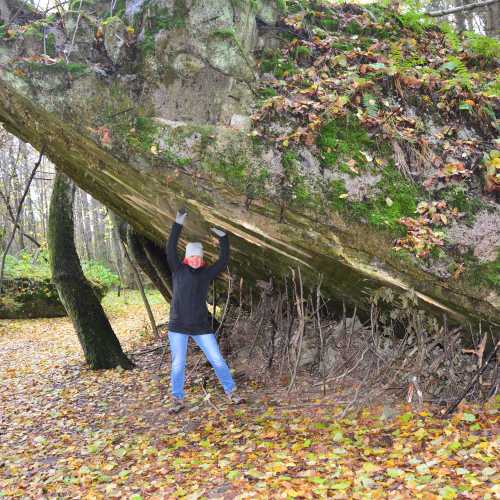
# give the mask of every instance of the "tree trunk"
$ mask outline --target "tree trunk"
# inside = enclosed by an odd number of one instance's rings
[[[47,225],[48,212],[47,193],[47,183],[43,182],[41,187],[40,202],[40,215],[42,230],[42,239],[46,241],[48,236]]]
[[[120,278],[121,286],[126,286],[126,282],[124,274],[124,270],[122,252],[123,251],[121,246],[117,227],[116,229],[115,225],[112,218],[111,235],[110,235],[112,247],[112,260],[116,271]]]
[[[32,197],[30,192],[27,197],[26,204],[25,218],[26,222],[25,226],[27,233],[36,237],[36,228]]]
[[[90,207],[88,199],[88,193],[81,189],[80,194],[80,199],[82,215],[82,223],[84,230],[83,234],[87,256],[88,260],[95,259],[95,254],[93,253],[92,236],[92,231],[90,219]]]
[[[460,32],[464,31],[466,28],[465,14],[462,12],[457,12],[455,15],[457,28]],[[464,0],[454,0],[455,6],[456,7],[460,7],[464,4]]]
[[[92,248],[93,258],[96,260],[100,260],[100,252],[101,238],[99,234],[98,212],[99,208],[95,200],[92,196],[90,199],[89,207],[90,223],[92,239]]]
[[[500,2],[496,2],[498,3],[493,4],[488,7],[486,18],[486,34],[491,37],[500,37]]]
[[[79,251],[79,255],[83,256],[84,260],[89,260],[89,252],[87,243],[86,239],[84,223],[84,215],[82,209],[81,198],[82,194],[81,190],[77,188],[75,191],[74,208],[74,212],[76,216],[76,225],[75,241],[77,248]]]
[[[73,324],[84,353],[85,359],[91,369],[101,369],[120,367],[127,369],[133,368],[133,364],[124,354],[100,303],[82,271],[74,243],[73,202],[74,198],[74,184],[63,173],[57,172],[51,198],[49,216],[49,238],[48,238],[52,279],[56,286],[61,300]]]

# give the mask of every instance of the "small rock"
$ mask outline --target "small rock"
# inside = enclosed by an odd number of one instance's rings
[[[384,404],[382,414],[380,418],[383,420],[391,420],[395,418],[399,413],[399,410],[387,404]]]
[[[256,18],[263,23],[267,25],[275,25],[278,19],[278,11],[276,6],[268,2],[260,1],[258,4],[258,6],[256,14]]]
[[[460,140],[470,140],[475,138],[476,137],[473,131],[467,128],[468,127],[462,127],[464,128],[460,128],[457,132],[457,138]]]
[[[104,43],[106,51],[109,57],[113,62],[115,64],[124,59],[126,52],[127,28],[121,19],[114,16],[105,26],[104,35]]]
[[[188,78],[193,76],[200,72],[205,66],[202,60],[190,54],[184,53],[180,53],[175,59],[173,63],[173,67],[176,72],[180,77],[184,78]]]
[[[141,10],[142,7],[145,2],[145,0],[127,0],[126,2],[125,15],[127,18],[131,18],[137,13]]]
[[[249,131],[251,127],[251,120],[249,116],[242,115],[238,114],[233,114],[231,117],[230,123],[230,127],[236,129],[240,131]]]
[[[314,156],[308,148],[302,148],[299,152],[299,154],[303,168],[305,171],[311,174],[318,174],[320,170],[320,163],[319,159]]]

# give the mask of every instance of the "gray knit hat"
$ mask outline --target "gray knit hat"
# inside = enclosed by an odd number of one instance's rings
[[[198,256],[203,257],[203,248],[202,243],[198,242],[189,242],[186,247],[185,257],[188,258],[194,256]]]

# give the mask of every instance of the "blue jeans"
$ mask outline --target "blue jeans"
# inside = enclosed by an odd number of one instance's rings
[[[212,366],[226,394],[233,392],[235,388],[235,384],[228,366],[221,354],[214,334],[190,335],[177,332],[169,331],[168,335],[170,346],[172,362],[171,371],[171,391],[173,396],[179,399],[184,399],[184,389],[186,358],[188,342],[189,337],[192,337],[203,352]]]

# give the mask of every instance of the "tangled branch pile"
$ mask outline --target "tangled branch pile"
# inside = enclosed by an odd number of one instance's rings
[[[373,297],[370,315],[363,324],[354,309],[351,317],[344,306],[341,318],[331,313],[321,294],[321,282],[306,296],[299,271],[293,271],[283,290],[274,290],[272,283],[260,282],[261,293],[258,303],[242,304],[228,309],[224,326],[224,340],[230,343],[230,350],[249,374],[263,382],[282,380],[290,390],[297,386],[300,378],[301,388],[333,390],[340,395],[344,393],[351,403],[362,404],[381,398],[397,397],[423,401],[448,402],[462,393],[476,371],[483,366],[487,342],[493,339],[493,333],[487,329],[471,333],[473,348],[465,348],[462,327],[449,328],[445,317],[442,325],[417,307],[416,296],[410,291],[397,300],[390,289],[381,287]],[[496,392],[498,384],[498,363],[492,363],[468,396],[475,400],[487,398]]]

